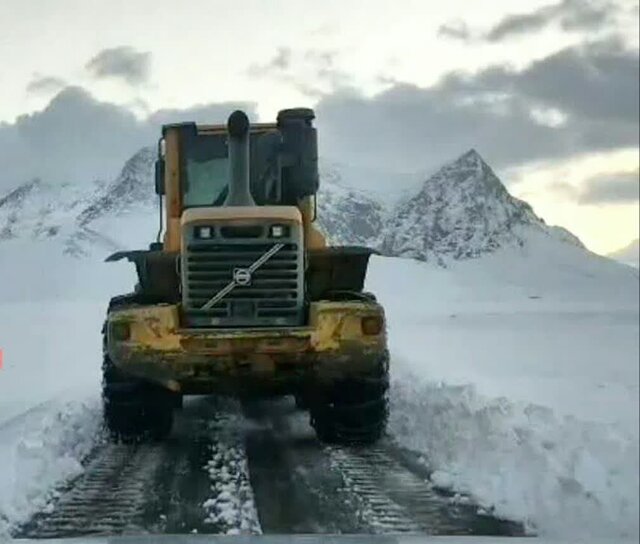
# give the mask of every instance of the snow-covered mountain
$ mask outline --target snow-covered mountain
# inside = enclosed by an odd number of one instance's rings
[[[426,180],[418,193],[398,205],[388,223],[382,245],[383,254],[410,257],[430,261],[473,258],[506,246],[521,246],[525,244],[527,231],[534,230],[547,232],[551,236],[581,245],[579,241],[567,231],[549,228],[533,211],[529,204],[513,197],[492,170],[475,150],[470,150],[454,161],[446,165]]]
[[[72,227],[75,219],[100,193],[100,188],[98,182],[87,185],[76,185],[72,184],[54,185],[39,179],[35,179],[24,184],[0,198],[0,240],[5,240],[18,238],[33,239],[45,239],[60,236],[67,233],[65,229]]]
[[[94,252],[101,253],[131,246],[127,238],[131,233],[123,229],[123,219],[133,216],[147,221],[156,217],[157,198],[153,190],[153,166],[156,152],[150,148],[143,148],[128,160],[117,177],[110,183],[96,181],[89,184],[66,184],[56,185],[37,179],[23,184],[0,199],[0,240],[32,240],[53,239],[62,243],[65,253],[78,256]],[[140,239],[134,231],[134,243],[147,243],[146,238]]]
[[[635,267],[640,268],[640,239],[635,239],[626,246],[609,254],[608,256],[613,259],[618,261]]]
[[[582,247],[578,239],[565,229],[547,226],[526,203],[513,197],[477,152],[471,150],[443,167],[395,204],[381,195],[352,188],[344,180],[345,167],[325,162],[321,163],[321,187],[318,197],[318,222],[332,245],[365,245],[380,250],[384,255],[410,257],[443,264],[449,261],[476,257],[502,247],[525,246],[530,231],[543,232],[554,240]],[[64,252],[75,255],[143,247],[156,237],[158,220],[157,199],[153,189],[155,149],[149,147],[140,150],[128,160],[117,177],[110,183],[93,183],[85,186],[67,185],[53,186],[37,179],[25,184],[0,199],[0,240],[19,238],[34,239],[55,238],[63,242]]]
[[[388,212],[380,201],[373,196],[368,196],[364,191],[348,187],[343,179],[343,171],[339,165],[323,163],[320,170],[321,181],[320,190],[317,196],[318,216],[318,224],[332,245],[362,245],[377,248],[381,242],[382,233]]]

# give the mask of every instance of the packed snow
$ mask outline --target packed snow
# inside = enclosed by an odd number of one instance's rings
[[[226,414],[210,423],[211,430],[217,439],[211,446],[211,456],[206,466],[211,484],[212,495],[203,505],[207,515],[205,522],[221,527],[221,532],[228,535],[247,534],[262,534],[249,477],[248,463],[242,437],[242,417]]]

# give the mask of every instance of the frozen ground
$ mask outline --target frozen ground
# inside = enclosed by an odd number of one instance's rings
[[[392,412],[390,432],[400,444],[423,453],[437,484],[474,495],[481,503],[503,515],[526,520],[538,533],[554,536],[598,535],[638,537],[638,272],[542,238],[533,240],[529,254],[515,248],[479,260],[452,264],[447,270],[407,260],[373,258],[368,285],[387,307],[392,358]],[[128,262],[105,265],[62,257],[54,246],[34,244],[3,245],[0,263],[0,345],[5,354],[0,380],[0,530],[27,517],[49,501],[56,486],[83,469],[79,463],[99,437],[99,407],[100,328],[108,295],[128,290],[134,279]]]

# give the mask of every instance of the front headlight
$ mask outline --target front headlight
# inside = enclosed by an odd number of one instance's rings
[[[209,239],[214,237],[214,231],[213,227],[209,226],[197,226],[194,230],[194,235],[196,239]]]
[[[270,238],[285,238],[289,237],[289,233],[290,231],[289,226],[280,224],[275,224],[270,227],[269,234]]]

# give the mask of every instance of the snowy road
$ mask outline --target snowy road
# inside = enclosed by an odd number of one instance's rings
[[[211,403],[200,401],[189,404],[180,415],[173,435],[164,443],[132,445],[102,443],[87,457],[83,474],[68,484],[57,501],[48,505],[18,530],[16,536],[37,538],[74,536],[89,534],[160,532],[180,533],[206,529],[215,532],[218,528],[214,526],[205,527],[205,511],[202,506],[209,496],[209,482],[203,468],[210,456],[211,444],[216,438],[207,424],[213,416]]]
[[[244,417],[235,403],[217,403],[208,399],[193,399],[180,414],[174,434],[164,443],[132,445],[102,443],[86,458],[84,474],[67,484],[57,500],[35,515],[14,534],[18,537],[45,538],[101,534],[220,533],[358,533],[381,534],[411,533],[448,534],[522,534],[520,526],[478,513],[478,508],[466,500],[439,492],[429,483],[428,475],[404,453],[387,440],[372,448],[346,448],[320,445],[306,421],[306,414],[296,411],[291,400],[254,402],[244,408]]]
[[[416,464],[412,464],[407,455],[387,440],[368,448],[349,448],[337,446],[324,446],[318,443],[308,425],[306,413],[296,412],[292,402],[285,398],[281,401],[255,403],[245,411],[256,425],[247,435],[247,451],[261,523],[264,533],[371,533],[386,534],[409,533],[446,534],[519,534],[523,530],[517,525],[479,514],[477,507],[436,491],[428,480],[428,475]]]

